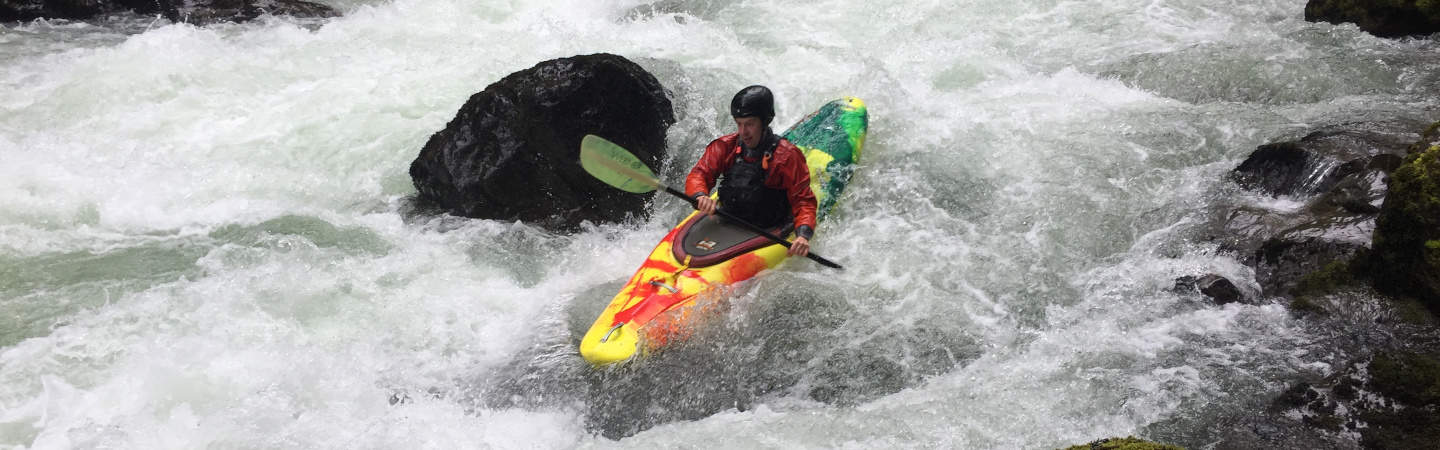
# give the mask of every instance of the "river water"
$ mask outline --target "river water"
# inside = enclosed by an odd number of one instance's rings
[[[91,24],[57,21],[0,26],[0,394],[0,448],[281,448],[856,447],[1049,448],[1132,434],[1194,447],[1212,444],[1231,420],[1260,410],[1296,377],[1337,371],[1345,350],[1306,347],[1319,333],[1273,300],[1219,307],[1171,289],[1177,276],[1219,273],[1255,295],[1254,273],[1195,231],[1216,202],[1249,201],[1284,209],[1286,200],[1247,199],[1222,179],[1253,147],[1325,125],[1361,121],[1426,122],[1440,116],[1440,57],[1431,41],[1375,39],[1350,25],[1306,24],[1301,0],[917,1],[554,1],[397,0],[333,2],[345,16],[322,22],[276,19],[200,28],[126,15]],[[621,54],[649,69],[672,91],[679,121],[670,131],[665,179],[678,183],[710,138],[732,131],[724,106],[739,87],[760,82],[777,92],[778,124],[787,125],[830,99],[853,94],[869,103],[871,133],[858,174],[817,240],[816,251],[847,266],[841,273],[798,260],[734,288],[692,340],[631,368],[598,373],[586,368],[573,347],[579,335],[685,208],[676,200],[657,198],[649,220],[556,235],[518,223],[450,218],[403,219],[409,163],[469,96],[502,77],[546,59],[598,52]]]

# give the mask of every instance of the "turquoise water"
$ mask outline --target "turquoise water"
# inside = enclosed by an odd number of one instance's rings
[[[346,15],[321,23],[274,20],[200,28],[128,16],[104,23],[38,22],[0,27],[0,316],[0,447],[224,448],[859,447],[1049,448],[1134,433],[1195,447],[1213,442],[1221,419],[1259,408],[1294,376],[1327,373],[1344,355],[1306,349],[1316,334],[1274,302],[1216,307],[1168,290],[1178,276],[1214,271],[1257,293],[1251,270],[1191,233],[1215,202],[1237,201],[1221,178],[1257,145],[1339,122],[1436,120],[1440,59],[1430,41],[1376,39],[1352,27],[1302,22],[1300,1],[853,2],[678,1],[638,10],[636,1],[483,2],[401,0],[335,3]],[[647,222],[592,227],[574,235],[555,235],[521,224],[440,217],[406,224],[399,211],[411,188],[407,165],[470,95],[505,75],[545,59],[595,52],[619,53],[649,69],[672,91],[679,121],[670,131],[666,179],[678,182],[708,140],[732,130],[723,106],[737,88],[760,82],[777,92],[779,123],[788,124],[829,100],[851,94],[869,103],[872,131],[860,170],[817,240],[817,251],[849,268],[842,275],[799,261],[740,286],[697,339],[630,371],[595,375],[582,365],[572,343],[684,209],[680,203],[658,199]]]

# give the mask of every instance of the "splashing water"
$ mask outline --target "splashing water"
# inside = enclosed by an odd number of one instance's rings
[[[1257,292],[1250,269],[1186,232],[1224,191],[1222,175],[1259,144],[1296,135],[1311,126],[1359,120],[1433,120],[1440,60],[1430,41],[1376,39],[1352,27],[1305,23],[1300,0],[1217,3],[1192,1],[891,2],[637,1],[484,2],[399,0],[337,4],[346,15],[317,25],[281,19],[199,28],[125,15],[95,24],[41,21],[0,27],[0,32],[0,342],[0,447],[534,447],[629,446],[852,446],[1057,447],[1115,435],[1140,434],[1201,447],[1222,418],[1260,408],[1297,373],[1325,373],[1340,356],[1306,350],[1313,333],[1274,302],[1216,307],[1168,289],[1179,276],[1213,271]],[[671,156],[661,175],[678,182],[708,140],[731,130],[723,105],[738,87],[761,82],[775,90],[782,125],[843,94],[864,98],[872,113],[866,160],[817,240],[817,250],[849,267],[843,274],[798,261],[733,288],[693,339],[630,369],[596,373],[582,366],[573,341],[653,245],[684,212],[681,203],[658,199],[645,223],[596,226],[566,237],[518,224],[446,218],[406,225],[397,210],[412,190],[406,169],[427,137],[444,126],[467,97],[507,74],[546,59],[595,52],[622,54],[650,70],[672,91],[680,121],[669,132]]]

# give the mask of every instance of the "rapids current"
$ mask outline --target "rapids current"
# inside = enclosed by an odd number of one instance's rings
[[[1258,145],[1344,121],[1434,121],[1440,101],[1440,53],[1431,41],[1377,39],[1351,26],[1306,23],[1301,0],[932,1],[512,1],[396,0],[330,2],[346,14],[323,23],[275,18],[201,28],[126,15],[94,23],[41,21],[0,27],[0,447],[246,448],[613,447],[820,447],[1050,448],[1130,433],[1197,448],[1213,442],[1227,418],[1262,408],[1297,375],[1333,372],[1347,349],[1311,350],[1318,333],[1273,301],[1217,307],[1170,288],[1178,276],[1218,272],[1253,294],[1259,290],[1250,269],[1196,234],[1215,202],[1277,203],[1236,192],[1222,176]],[[578,358],[574,342],[662,234],[686,212],[682,203],[658,196],[649,220],[555,235],[523,224],[442,217],[408,224],[401,216],[411,159],[470,95],[507,74],[546,59],[596,52],[620,53],[648,69],[672,92],[679,122],[671,128],[664,177],[678,183],[709,139],[731,131],[724,104],[738,87],[761,82],[777,92],[779,126],[787,125],[830,99],[853,94],[869,103],[871,131],[859,171],[817,240],[816,251],[847,266],[842,273],[797,260],[732,289],[693,339],[629,369],[594,374]]]

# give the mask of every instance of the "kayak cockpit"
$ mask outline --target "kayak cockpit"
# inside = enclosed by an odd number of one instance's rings
[[[704,216],[696,214],[683,224],[675,235],[672,245],[672,253],[676,261],[689,261],[688,266],[694,268],[711,266],[763,247],[778,244],[766,238],[739,226],[730,223],[717,215]],[[788,235],[793,230],[793,224],[788,223],[769,229],[771,233],[780,236]]]

